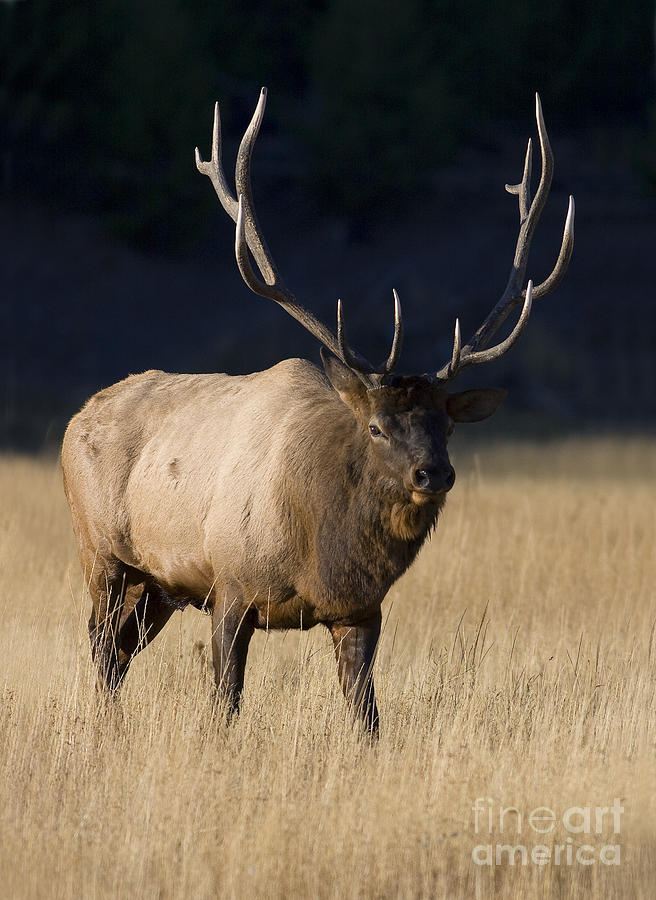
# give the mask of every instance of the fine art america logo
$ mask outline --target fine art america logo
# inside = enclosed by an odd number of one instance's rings
[[[524,812],[515,806],[505,807],[497,804],[490,798],[476,798],[472,811],[474,819],[474,832],[481,837],[487,836],[489,842],[477,844],[472,850],[472,860],[478,866],[521,865],[589,866],[594,864],[621,865],[621,847],[617,837],[621,829],[620,822],[624,809],[619,798],[614,798],[612,806],[572,806],[559,813],[544,805]],[[604,842],[610,834],[612,842]],[[556,830],[556,834],[546,837]]]

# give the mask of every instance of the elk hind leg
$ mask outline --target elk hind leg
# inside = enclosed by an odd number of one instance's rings
[[[168,599],[158,584],[151,580],[146,580],[140,598],[128,614],[120,628],[118,641],[119,657],[119,679],[123,680],[133,658],[147,646],[159,633],[169,620],[176,608]]]

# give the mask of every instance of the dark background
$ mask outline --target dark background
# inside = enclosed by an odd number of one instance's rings
[[[504,426],[544,434],[585,430],[646,431],[656,425],[656,139],[652,3],[554,0],[542,8],[521,0],[403,0],[271,0],[267,2],[143,0],[18,0],[0,5],[0,447],[37,450],[56,447],[67,420],[90,393],[130,373],[153,367],[177,371],[253,371],[295,354],[318,360],[318,344],[274,304],[256,297],[243,286],[232,255],[234,229],[192,160],[195,144],[209,157],[213,101],[221,100],[227,174],[263,83],[269,87],[268,111],[254,158],[254,188],[260,219],[285,280],[302,302],[332,327],[337,296],[344,300],[350,338],[368,357],[383,358],[389,349],[393,286],[401,295],[407,332],[401,371],[434,371],[448,359],[456,314],[469,337],[503,291],[514,249],[518,207],[502,186],[520,180],[526,139],[535,133],[533,93],[539,90],[557,162],[551,196],[534,242],[528,275],[543,280],[556,258],[569,192],[577,201],[575,254],[565,281],[555,294],[536,305],[527,332],[506,359],[462,377],[461,385],[502,384],[511,390]]]

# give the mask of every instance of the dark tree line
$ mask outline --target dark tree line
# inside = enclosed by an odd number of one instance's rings
[[[29,194],[51,203],[102,212],[111,227],[131,241],[174,247],[192,240],[213,201],[194,169],[191,153],[195,142],[208,141],[212,100],[221,97],[227,134],[241,130],[263,83],[272,88],[266,128],[291,137],[308,185],[340,212],[355,216],[415,187],[425,170],[450,158],[464,141],[477,139],[497,122],[525,114],[528,94],[539,88],[552,120],[556,117],[576,125],[613,116],[643,116],[651,102],[653,9],[645,0],[626,5],[612,0],[555,0],[538,6],[519,0],[406,0],[402,4],[388,0],[140,0],[139,4],[120,0],[22,0],[0,4],[0,156],[3,194]]]

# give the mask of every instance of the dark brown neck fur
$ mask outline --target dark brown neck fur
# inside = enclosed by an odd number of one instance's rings
[[[372,600],[380,602],[391,586],[410,565],[436,523],[442,503],[414,504],[407,492],[390,478],[380,472],[371,458],[367,439],[353,420],[347,437],[343,433],[334,447],[338,447],[339,465],[335,459],[336,480],[332,508],[337,511],[338,522],[333,516],[324,518],[318,524],[317,547],[319,572],[322,581],[335,595],[356,597],[366,594]]]

